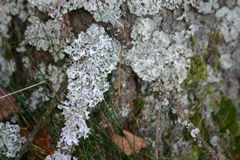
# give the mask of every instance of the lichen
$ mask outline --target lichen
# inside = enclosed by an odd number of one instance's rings
[[[84,8],[90,12],[91,13],[93,13],[93,15],[96,21],[110,22],[114,24],[117,22],[122,15],[120,8],[124,0],[109,0],[101,1],[95,0],[91,0],[84,3]]]
[[[62,19],[63,16],[71,11],[83,8],[93,14],[94,17],[96,21],[110,22],[115,23],[115,21],[119,19],[122,14],[120,8],[123,2],[123,0],[107,0],[103,1],[93,0],[55,0],[57,1],[49,0],[43,0],[45,1],[39,0],[28,0],[32,7],[36,7],[41,11],[46,12],[53,18],[58,19]]]
[[[23,6],[24,1],[22,0],[1,0],[0,3],[0,46],[1,48],[4,42],[4,38],[5,39],[9,38],[9,31],[10,23],[12,19],[12,16],[15,16],[20,18],[21,20],[25,21],[27,17],[27,14],[24,9],[24,4]]]
[[[49,80],[52,84],[51,84],[53,89],[56,91],[60,88],[60,86],[62,83],[64,79],[65,75],[65,66],[59,67],[55,65],[51,64],[49,64],[47,68],[47,71],[45,75],[45,78]]]
[[[4,86],[4,87],[8,86],[10,82],[10,78],[13,73],[15,70],[15,64],[12,60],[8,60],[4,58],[2,53],[0,49],[0,75],[4,75],[5,76],[0,76],[0,85]]]
[[[180,7],[182,5],[183,1],[184,0],[162,0],[162,6],[170,10],[173,10]]]
[[[77,144],[79,138],[84,137],[86,138],[90,130],[87,126],[85,120],[87,120],[89,112],[88,109],[95,106],[104,99],[103,95],[108,89],[109,85],[107,81],[107,77],[116,66],[118,61],[119,47],[117,43],[107,35],[103,28],[93,24],[88,29],[86,32],[81,32],[76,40],[69,46],[65,47],[65,52],[70,55],[73,63],[67,70],[68,80],[68,87],[67,100],[63,104],[65,105],[58,106],[63,110],[63,114],[66,121],[65,126],[62,130],[61,139],[58,145],[70,145]]]
[[[194,138],[198,137],[197,136],[200,132],[199,128],[193,128],[195,129],[191,130],[191,136]]]
[[[130,12],[138,16],[153,15],[158,13],[160,9],[162,4],[161,1],[151,0],[141,0],[137,1],[133,0],[131,0],[127,1],[127,2]]]
[[[3,155],[4,155],[10,158],[14,158],[16,154],[20,149],[22,145],[23,141],[24,143],[24,138],[21,138],[19,132],[20,132],[20,128],[19,126],[14,124],[10,124],[9,122],[3,123],[1,121],[0,126],[0,156]]]
[[[230,44],[232,46],[236,46],[238,42],[239,32],[240,34],[240,27],[239,29],[240,23],[240,7],[236,7],[232,9],[225,7],[223,7],[216,12],[216,16],[220,21],[220,30],[222,35],[223,35],[225,42]]]
[[[16,79],[18,74],[11,76],[15,70],[31,73],[23,85],[41,81],[46,79],[51,88],[56,91],[60,88],[66,74],[68,79],[67,92],[62,101],[58,106],[65,120],[65,125],[62,129],[61,136],[58,146],[58,150],[52,156],[48,156],[45,160],[56,159],[63,159],[70,160],[71,156],[66,154],[77,148],[72,145],[79,145],[79,138],[87,138],[92,129],[88,127],[88,119],[93,108],[103,101],[110,86],[109,78],[113,84],[113,91],[111,95],[116,101],[116,110],[124,121],[134,114],[134,118],[139,119],[140,125],[139,130],[152,141],[154,149],[163,148],[161,152],[165,152],[165,146],[169,147],[166,154],[167,158],[174,159],[181,154],[185,154],[196,144],[191,141],[184,141],[181,131],[187,130],[189,140],[207,140],[216,135],[218,128],[213,124],[214,117],[221,132],[235,134],[237,126],[236,120],[237,110],[228,102],[217,112],[213,114],[212,99],[220,93],[212,94],[216,91],[221,89],[238,98],[238,70],[237,65],[239,54],[238,46],[240,17],[239,1],[196,0],[108,0],[3,0],[0,3],[0,47],[6,44],[7,58],[0,53],[0,71],[1,75],[0,80],[1,86],[11,89],[9,84]],[[20,93],[27,97],[33,111],[44,102],[52,99],[49,88],[40,87]],[[159,133],[164,141],[159,143],[153,139]],[[194,154],[194,158],[199,158],[199,150],[193,149],[190,154]],[[119,62],[119,71],[109,76],[116,67]],[[19,148],[15,148],[15,151],[10,153],[12,158]],[[6,128],[8,124],[0,123],[0,127]],[[83,30],[76,39],[73,35]],[[0,140],[0,151],[5,153],[9,150],[2,150]],[[226,123],[218,124],[222,118]],[[216,145],[216,140],[212,139],[212,144]],[[160,112],[160,123],[157,117]],[[236,147],[237,141],[231,146]],[[125,76],[126,70],[130,76]],[[223,150],[219,153],[228,153]],[[56,62],[51,62],[53,57]],[[176,124],[177,118],[180,125]],[[139,112],[142,116],[136,116]],[[39,68],[39,72],[34,70]],[[115,91],[119,92],[115,96]],[[24,86],[15,86],[20,88]],[[88,17],[84,17],[87,13]],[[4,132],[4,128],[0,133]]]
[[[52,53],[55,60],[56,61],[64,58],[63,48],[66,44],[67,43],[67,39],[62,38],[62,33],[61,22],[57,20],[49,20],[45,23],[43,23],[36,17],[32,17],[28,20],[32,23],[27,28],[25,32],[25,42],[31,45],[36,47],[37,50],[50,51],[48,52]]]
[[[198,8],[198,12],[205,14],[209,14],[214,12],[215,11],[219,8],[218,0],[212,0],[204,1],[192,0],[191,2],[192,6],[196,8],[197,10]]]
[[[171,10],[173,10],[180,7],[182,5],[183,1],[181,0],[142,0],[138,1],[132,0],[127,1],[127,2],[130,12],[138,16],[142,16],[153,15],[159,13],[159,11],[163,9],[164,8]]]
[[[229,54],[222,54],[220,57],[220,64],[222,68],[222,69],[226,70],[230,69],[233,65],[233,60],[231,59],[231,55]]]
[[[29,3],[32,8],[36,7],[41,11],[47,13],[53,18],[61,19],[63,15],[73,10],[75,10],[83,7],[83,2],[86,0],[28,0]]]
[[[173,35],[174,34],[167,34],[161,31],[154,31],[154,26],[152,25],[148,28],[142,25],[136,24],[131,35],[133,36],[133,39],[140,38],[133,42],[134,44],[133,48],[129,52],[126,57],[127,60],[130,64],[133,69],[143,80],[148,81],[153,81],[157,79],[161,79],[165,83],[167,88],[171,88],[173,85],[178,86],[187,78],[188,69],[190,66],[190,58],[192,54],[192,50],[187,47],[186,39],[191,35],[193,31],[184,32],[177,32]],[[140,33],[136,33],[137,30]],[[140,26],[140,28],[136,27]]]
[[[48,91],[42,88],[37,88],[39,89],[34,90],[31,94],[29,98],[29,103],[31,107],[32,108],[28,108],[32,111],[36,110],[39,105],[40,104],[41,104],[48,101],[50,99],[49,96],[50,96]]]
[[[55,151],[53,155],[50,155],[45,158],[45,160],[77,160],[77,158],[71,156],[71,155],[60,153],[59,151]]]
[[[144,41],[150,39],[153,31],[156,30],[158,24],[152,19],[150,18],[139,18],[136,23],[133,27],[132,29],[131,36],[135,41],[139,39],[140,39]]]

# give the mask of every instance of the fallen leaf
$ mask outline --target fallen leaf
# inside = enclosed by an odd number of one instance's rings
[[[52,138],[47,128],[43,128],[36,136],[33,140],[32,143],[32,145],[38,148],[40,152],[41,156],[46,157],[48,155],[50,155],[54,153],[55,149],[54,145],[52,143]],[[34,128],[34,126],[31,126],[27,128],[22,128],[20,132],[20,134],[23,138],[23,136],[27,138],[28,136]]]
[[[148,145],[144,139],[131,133],[131,132],[124,130],[123,129],[124,136],[114,134],[111,138],[114,143],[127,155],[131,155],[135,153],[139,153],[140,150],[147,147]]]
[[[0,99],[0,121],[7,120],[8,120],[12,117],[14,113],[20,112],[20,110],[15,101],[13,97],[11,96],[10,96]],[[8,93],[3,90],[0,87],[0,97],[5,95],[8,94]]]

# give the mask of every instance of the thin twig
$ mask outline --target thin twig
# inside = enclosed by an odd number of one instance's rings
[[[159,107],[156,114],[157,114],[156,129],[156,134],[155,132],[156,136],[155,134],[156,142],[155,155],[155,159],[157,160],[159,156],[159,148],[160,142],[159,144],[161,137],[161,132],[159,132],[160,121],[160,117],[161,107],[163,106],[159,106]]]
[[[106,11],[104,9],[100,8],[105,14],[106,14],[114,21],[120,26],[123,31],[124,29],[125,28],[123,24],[117,20]]]
[[[49,106],[48,106],[46,111],[42,117],[37,123],[36,125],[32,131],[28,136],[27,139],[23,145],[20,150],[17,154],[15,158],[15,160],[20,160],[21,158],[27,150],[29,145],[31,144],[33,140],[41,129],[45,127],[44,126],[48,123],[46,123],[49,116],[52,112],[56,105],[59,100],[59,96],[60,98],[62,94],[62,92],[63,94],[67,87],[67,79],[65,79],[61,85],[61,86],[58,90],[56,94],[54,94],[55,96],[55,98],[51,101]]]
[[[13,92],[2,96],[1,95],[0,99],[2,99],[15,94],[22,92],[31,88],[35,87],[44,83],[46,82],[44,81],[38,83],[24,88]]]

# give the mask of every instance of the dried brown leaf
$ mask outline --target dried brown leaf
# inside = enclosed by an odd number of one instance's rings
[[[140,150],[147,147],[148,145],[144,139],[138,136],[137,136],[130,132],[125,130],[123,130],[124,136],[119,135],[115,134],[111,137],[112,141],[127,155],[131,155],[135,153],[139,153]]]
[[[52,138],[47,128],[43,128],[41,132],[40,131],[34,139],[33,138],[32,145],[37,147],[39,150],[40,154],[44,157],[47,157],[45,156],[50,155],[54,153],[55,149],[54,145],[52,143]],[[20,134],[23,138],[23,136],[27,138],[30,133],[31,133],[34,128],[34,126],[31,126],[27,128],[22,128],[20,132]]]
[[[20,110],[15,101],[13,97],[11,96],[10,96],[0,99],[0,121],[7,120],[8,120],[12,117],[14,113],[20,112]],[[3,90],[0,87],[0,97],[5,95],[8,94],[8,93]]]

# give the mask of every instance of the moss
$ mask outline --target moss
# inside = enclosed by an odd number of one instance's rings
[[[212,68],[216,71],[220,72],[221,71],[220,60],[220,55],[219,51],[217,47],[217,45],[223,42],[224,41],[224,37],[221,34],[219,30],[220,29],[218,29],[214,31],[211,35],[209,39],[209,41],[208,50],[207,48],[208,53],[206,57],[206,60],[209,65],[213,67]]]
[[[204,122],[204,120],[199,112],[201,111],[195,111],[193,115],[190,116],[190,119],[193,124],[198,128],[200,129],[201,135],[203,135],[203,137],[207,139],[209,138],[207,134]],[[184,128],[182,134],[183,132],[183,136],[186,141],[192,140],[193,138],[190,133],[188,129],[186,128]]]
[[[220,31],[219,27],[218,29],[217,29],[211,34],[210,39],[216,43],[220,43],[224,42],[224,38]]]
[[[201,135],[203,135],[203,137],[208,138],[209,138],[207,134],[207,131],[205,127],[204,120],[201,115],[200,112],[201,111],[196,111],[194,112],[195,114],[191,116],[190,115],[190,119],[193,124],[200,129]]]
[[[196,37],[192,35],[189,39],[191,44],[192,51],[195,51],[195,47],[197,42],[197,38]]]
[[[184,155],[180,157],[180,160],[208,160],[210,159],[207,153],[201,148],[197,146],[193,146],[187,155]]]
[[[40,21],[44,23],[48,21],[47,20],[49,19],[49,16],[45,13],[39,10],[37,10],[38,17]]]
[[[235,136],[237,137],[234,137],[231,143],[231,144],[233,151],[234,155],[236,159],[240,159],[240,136]]]
[[[222,71],[220,64],[220,54],[216,44],[218,44],[222,43],[224,41],[224,37],[221,34],[219,30],[220,29],[216,29],[211,35],[209,39],[209,44],[207,50],[201,51],[203,52],[196,56],[191,59],[191,67],[189,71],[187,79],[185,81],[184,86],[187,88],[191,88],[198,83],[206,81],[208,77],[207,65],[210,65],[215,71],[220,72]],[[196,41],[196,37],[192,36],[190,38],[191,45],[193,50],[195,49]]]
[[[3,55],[3,56],[6,60],[10,60],[12,57],[11,51],[10,51],[7,49],[5,49]]]
[[[182,132],[184,140],[188,141],[192,140],[192,137],[190,133],[186,127],[185,127]]]
[[[10,158],[5,155],[1,153],[0,155],[1,159],[2,160],[10,160],[8,159]]]
[[[197,83],[201,82],[206,81],[208,77],[207,64],[205,58],[208,52],[204,51],[202,53],[196,56],[191,59],[191,67],[189,71],[188,76],[184,83],[184,86],[187,88],[191,88]]]
[[[212,114],[214,122],[215,121],[219,128],[220,132],[224,135],[222,138],[227,147],[226,149],[225,147],[226,152],[231,152],[231,158],[238,159],[240,158],[240,123],[237,118],[237,111],[236,107],[233,103],[231,99],[222,95],[222,97],[220,101],[217,105],[215,110]]]
[[[222,97],[222,98],[219,105],[218,110],[216,111],[212,114],[213,118],[219,126],[220,132],[226,132],[224,131],[229,130],[231,134],[236,134],[238,130],[237,117],[237,111],[236,107],[231,100],[227,97]]]

